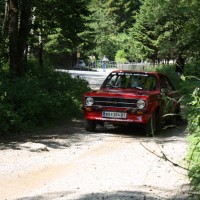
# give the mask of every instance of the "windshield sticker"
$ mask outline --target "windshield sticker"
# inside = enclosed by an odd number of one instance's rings
[[[112,75],[116,75],[117,74],[119,76],[124,76],[122,75],[130,76],[134,76],[132,75],[137,76],[142,76],[146,77],[149,76],[146,72],[142,73],[138,73],[124,72],[117,72],[119,73],[114,72],[113,74],[112,72]]]

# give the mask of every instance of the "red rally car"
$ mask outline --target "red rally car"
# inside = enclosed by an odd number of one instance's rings
[[[85,121],[85,129],[92,132],[96,130],[96,125],[98,124],[102,125],[106,122],[115,125],[127,125],[138,124],[143,125],[146,134],[150,135],[154,135],[155,131],[161,130],[161,123],[167,120],[175,121],[180,112],[179,95],[167,76],[161,73],[155,72],[143,72],[128,70],[116,70],[109,74],[101,86],[99,90],[86,93],[83,96],[83,106]]]

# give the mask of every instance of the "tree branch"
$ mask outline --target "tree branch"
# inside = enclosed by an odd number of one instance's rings
[[[149,149],[141,143],[140,143],[146,150],[158,157],[165,160],[166,161],[170,162],[173,166],[181,168],[187,171],[190,171],[188,169],[182,166],[181,166],[178,164],[170,160],[163,151],[161,151],[162,155],[163,156],[161,156],[157,154],[151,150]]]

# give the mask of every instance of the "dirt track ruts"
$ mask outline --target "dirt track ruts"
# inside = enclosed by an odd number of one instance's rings
[[[155,154],[162,156],[163,151],[169,159],[183,166],[185,165],[184,158],[187,147],[185,126],[183,125],[163,130],[160,135],[153,138],[148,138],[141,134],[141,129],[115,128],[109,126],[105,128],[98,127],[98,133],[89,133],[84,130],[82,119],[77,121],[69,122],[61,126],[41,132],[27,136],[21,136],[16,139],[1,139],[0,144],[0,155],[1,159],[0,172],[0,200],[7,200],[87,200],[102,199],[117,200],[124,199],[129,200],[134,199],[141,200],[146,199],[176,199],[185,200],[191,199],[188,194],[189,188],[186,171],[156,156]],[[156,152],[154,154],[149,151]]]

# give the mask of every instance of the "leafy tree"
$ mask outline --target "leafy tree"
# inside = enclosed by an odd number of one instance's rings
[[[8,29],[9,37],[8,36],[9,45],[10,71],[14,74],[18,76],[22,76],[26,69],[26,63],[27,57],[31,52],[34,57],[38,58],[40,66],[43,66],[43,55],[45,44],[46,42],[51,40],[51,37],[48,38],[49,35],[54,34],[58,34],[62,37],[55,37],[61,40],[57,43],[62,43],[63,40],[66,45],[68,50],[71,49],[71,53],[74,48],[79,44],[81,39],[78,35],[78,33],[83,31],[85,26],[84,23],[84,19],[82,16],[90,14],[89,13],[87,8],[88,0],[72,0],[67,3],[63,0],[51,0],[39,1],[31,0],[33,1],[25,0],[10,0],[9,2],[5,1],[4,7],[5,9],[4,16],[0,16],[1,18],[2,29],[1,33],[5,33],[0,37],[4,37],[6,42],[6,34]],[[0,7],[2,10],[4,8]],[[7,7],[9,9],[7,12]]]
[[[117,51],[122,49],[123,44],[119,44],[119,42],[123,36],[122,36],[131,25],[134,21],[134,14],[135,10],[137,10],[139,5],[139,1],[121,0],[117,1],[111,0],[107,1],[103,1],[92,0],[89,6],[91,14],[88,18],[88,24],[89,29],[81,34],[84,39],[83,48],[87,50],[89,54],[96,52],[101,59],[105,53],[111,61],[113,60]]]
[[[187,18],[187,20],[185,24],[184,25],[183,31],[181,33],[180,37],[180,41],[185,47],[185,52],[189,58],[193,57],[193,60],[199,60],[200,58],[200,37],[199,33],[200,29],[200,13],[199,11],[200,3],[198,0],[194,0],[191,2],[184,0],[183,2],[183,6],[182,11]]]
[[[150,15],[150,24],[154,24],[156,33],[158,36],[156,44],[157,44],[159,50],[158,51],[158,57],[162,59],[173,59],[179,54],[185,54],[188,45],[182,41],[183,34],[182,34],[189,19],[187,13],[187,9],[185,5],[186,4],[181,1],[176,0],[172,1],[158,1],[155,3],[159,6],[153,5],[155,6],[155,10]]]
[[[113,54],[112,47],[114,47],[114,45],[112,39],[113,37],[116,33],[115,20],[115,16],[109,17],[108,18],[107,11],[107,5],[108,4],[103,1],[93,0],[89,8],[90,8],[92,13],[90,17],[90,24],[88,25],[91,31],[87,33],[86,33],[85,37],[88,38],[90,33],[93,38],[94,43],[96,47],[93,52],[97,52],[100,57],[103,57],[104,53],[107,57],[111,58]],[[107,48],[110,47],[112,48]]]
[[[48,51],[50,46],[55,49],[58,53],[66,52],[70,52],[72,53],[74,49],[76,49],[79,44],[81,40],[78,34],[84,30],[86,25],[84,25],[85,19],[81,16],[86,16],[90,13],[87,8],[88,0],[76,0],[72,1],[72,0],[67,3],[63,0],[55,1],[44,1],[35,3],[35,12],[36,18],[34,23],[35,31],[35,35],[40,35],[39,57],[40,63],[42,66],[43,54],[42,56],[43,48]],[[47,42],[47,47],[45,46]],[[43,9],[48,8],[50,9]]]
[[[186,57],[199,57],[199,41],[200,41],[198,32],[199,26],[199,22],[200,18],[198,9],[199,7],[199,2],[195,0],[191,2],[185,0],[181,1],[177,0],[171,0],[167,1],[163,0],[144,0],[136,17],[136,22],[133,27],[130,31],[130,36],[133,38],[131,46],[132,46],[131,53],[137,58],[155,60],[168,60],[173,59],[178,55],[176,54],[181,54]]]
[[[124,32],[125,32],[135,23],[135,19],[136,11],[139,10],[140,5],[140,1],[138,0],[133,1],[131,0],[120,0],[116,1],[112,0],[110,0],[106,2],[108,5],[108,12],[107,10],[108,15],[112,16],[113,14],[116,18],[116,26],[118,30],[119,33]]]
[[[149,18],[155,7],[154,3],[150,0],[145,0],[140,8],[140,10],[136,16],[136,22],[133,27],[133,28],[130,29],[130,39],[129,44],[130,42],[130,54],[137,60],[143,60],[150,59],[154,64],[157,59],[158,61],[158,50],[156,42],[158,37],[155,30],[155,24],[149,22]]]

